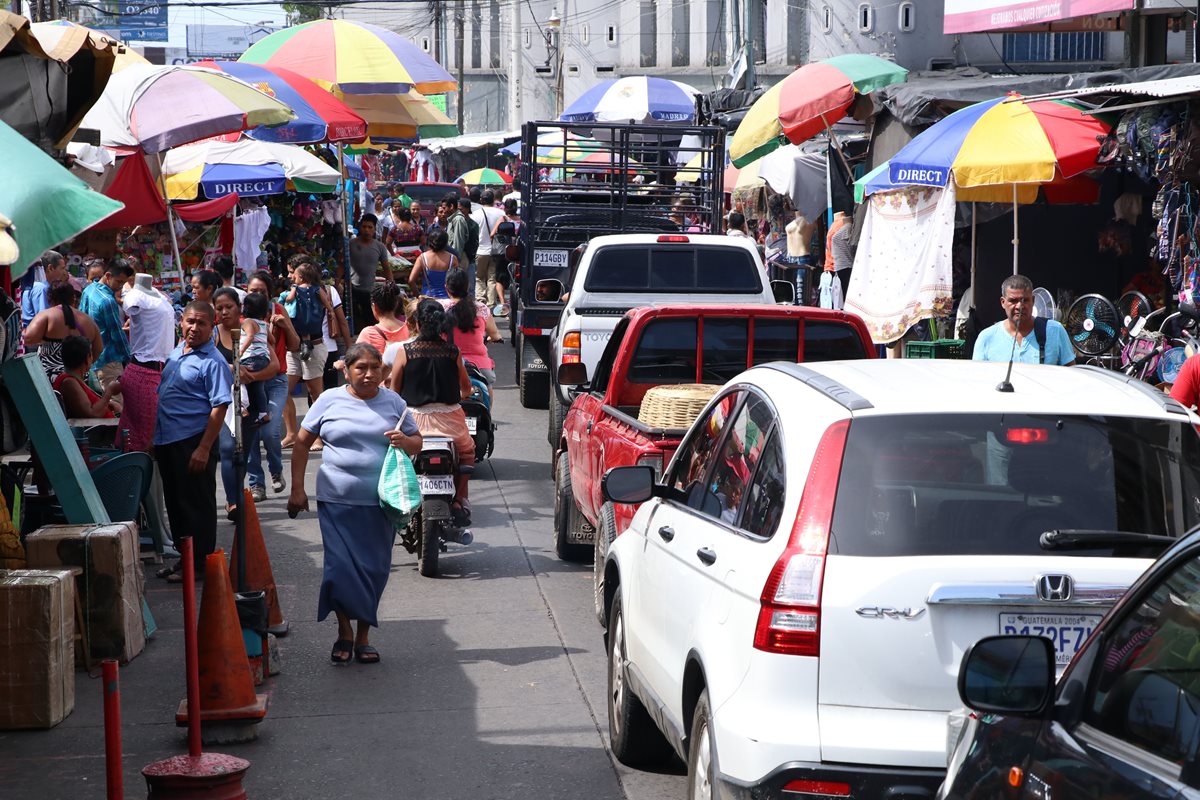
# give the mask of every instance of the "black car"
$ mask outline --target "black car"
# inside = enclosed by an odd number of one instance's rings
[[[959,674],[959,694],[972,713],[950,760],[947,776],[937,796],[943,800],[1006,798],[1013,800],[1071,800],[1078,798],[1181,800],[1200,797],[1200,534],[1195,530],[1168,550],[1131,588],[1106,616],[1055,685],[1054,647],[1049,639],[1029,636],[999,636],[982,639],[966,652]]]

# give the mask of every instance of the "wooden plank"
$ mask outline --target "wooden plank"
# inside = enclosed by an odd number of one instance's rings
[[[108,524],[110,520],[76,442],[36,353],[9,360],[0,372],[28,432],[69,524]]]

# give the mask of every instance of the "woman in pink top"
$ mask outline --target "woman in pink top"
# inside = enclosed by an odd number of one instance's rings
[[[454,323],[453,342],[458,348],[464,360],[471,363],[482,372],[490,385],[495,383],[494,360],[488,355],[485,341],[498,342],[502,340],[490,310],[486,304],[475,300],[469,295],[467,274],[462,269],[450,269],[446,277],[446,289],[450,299],[444,302]]]
[[[393,282],[389,282],[376,284],[371,293],[372,307],[377,323],[363,329],[358,336],[357,342],[371,344],[383,355],[389,343],[406,341],[410,336],[406,320],[396,317],[402,297],[400,287]]]

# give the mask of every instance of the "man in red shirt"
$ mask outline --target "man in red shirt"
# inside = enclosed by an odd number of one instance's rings
[[[1186,360],[1170,392],[1171,397],[1189,409],[1197,406],[1200,399],[1200,355],[1190,357]]]

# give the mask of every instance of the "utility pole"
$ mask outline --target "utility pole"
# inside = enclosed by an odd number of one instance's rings
[[[464,41],[465,15],[464,0],[456,0],[456,54],[458,91],[457,100],[457,122],[459,133],[463,133],[464,119]]]
[[[434,19],[434,31],[433,40],[434,60],[445,67],[442,50],[443,6],[439,2],[433,3]]]
[[[746,69],[745,85],[747,90],[753,90],[756,84],[755,65],[756,55],[754,51],[755,34],[757,11],[754,7],[759,0],[745,0],[743,8],[743,47],[745,55]]]
[[[509,78],[510,119],[509,129],[519,128],[523,121],[522,77],[521,30],[521,0],[512,0],[511,7],[511,60]]]

